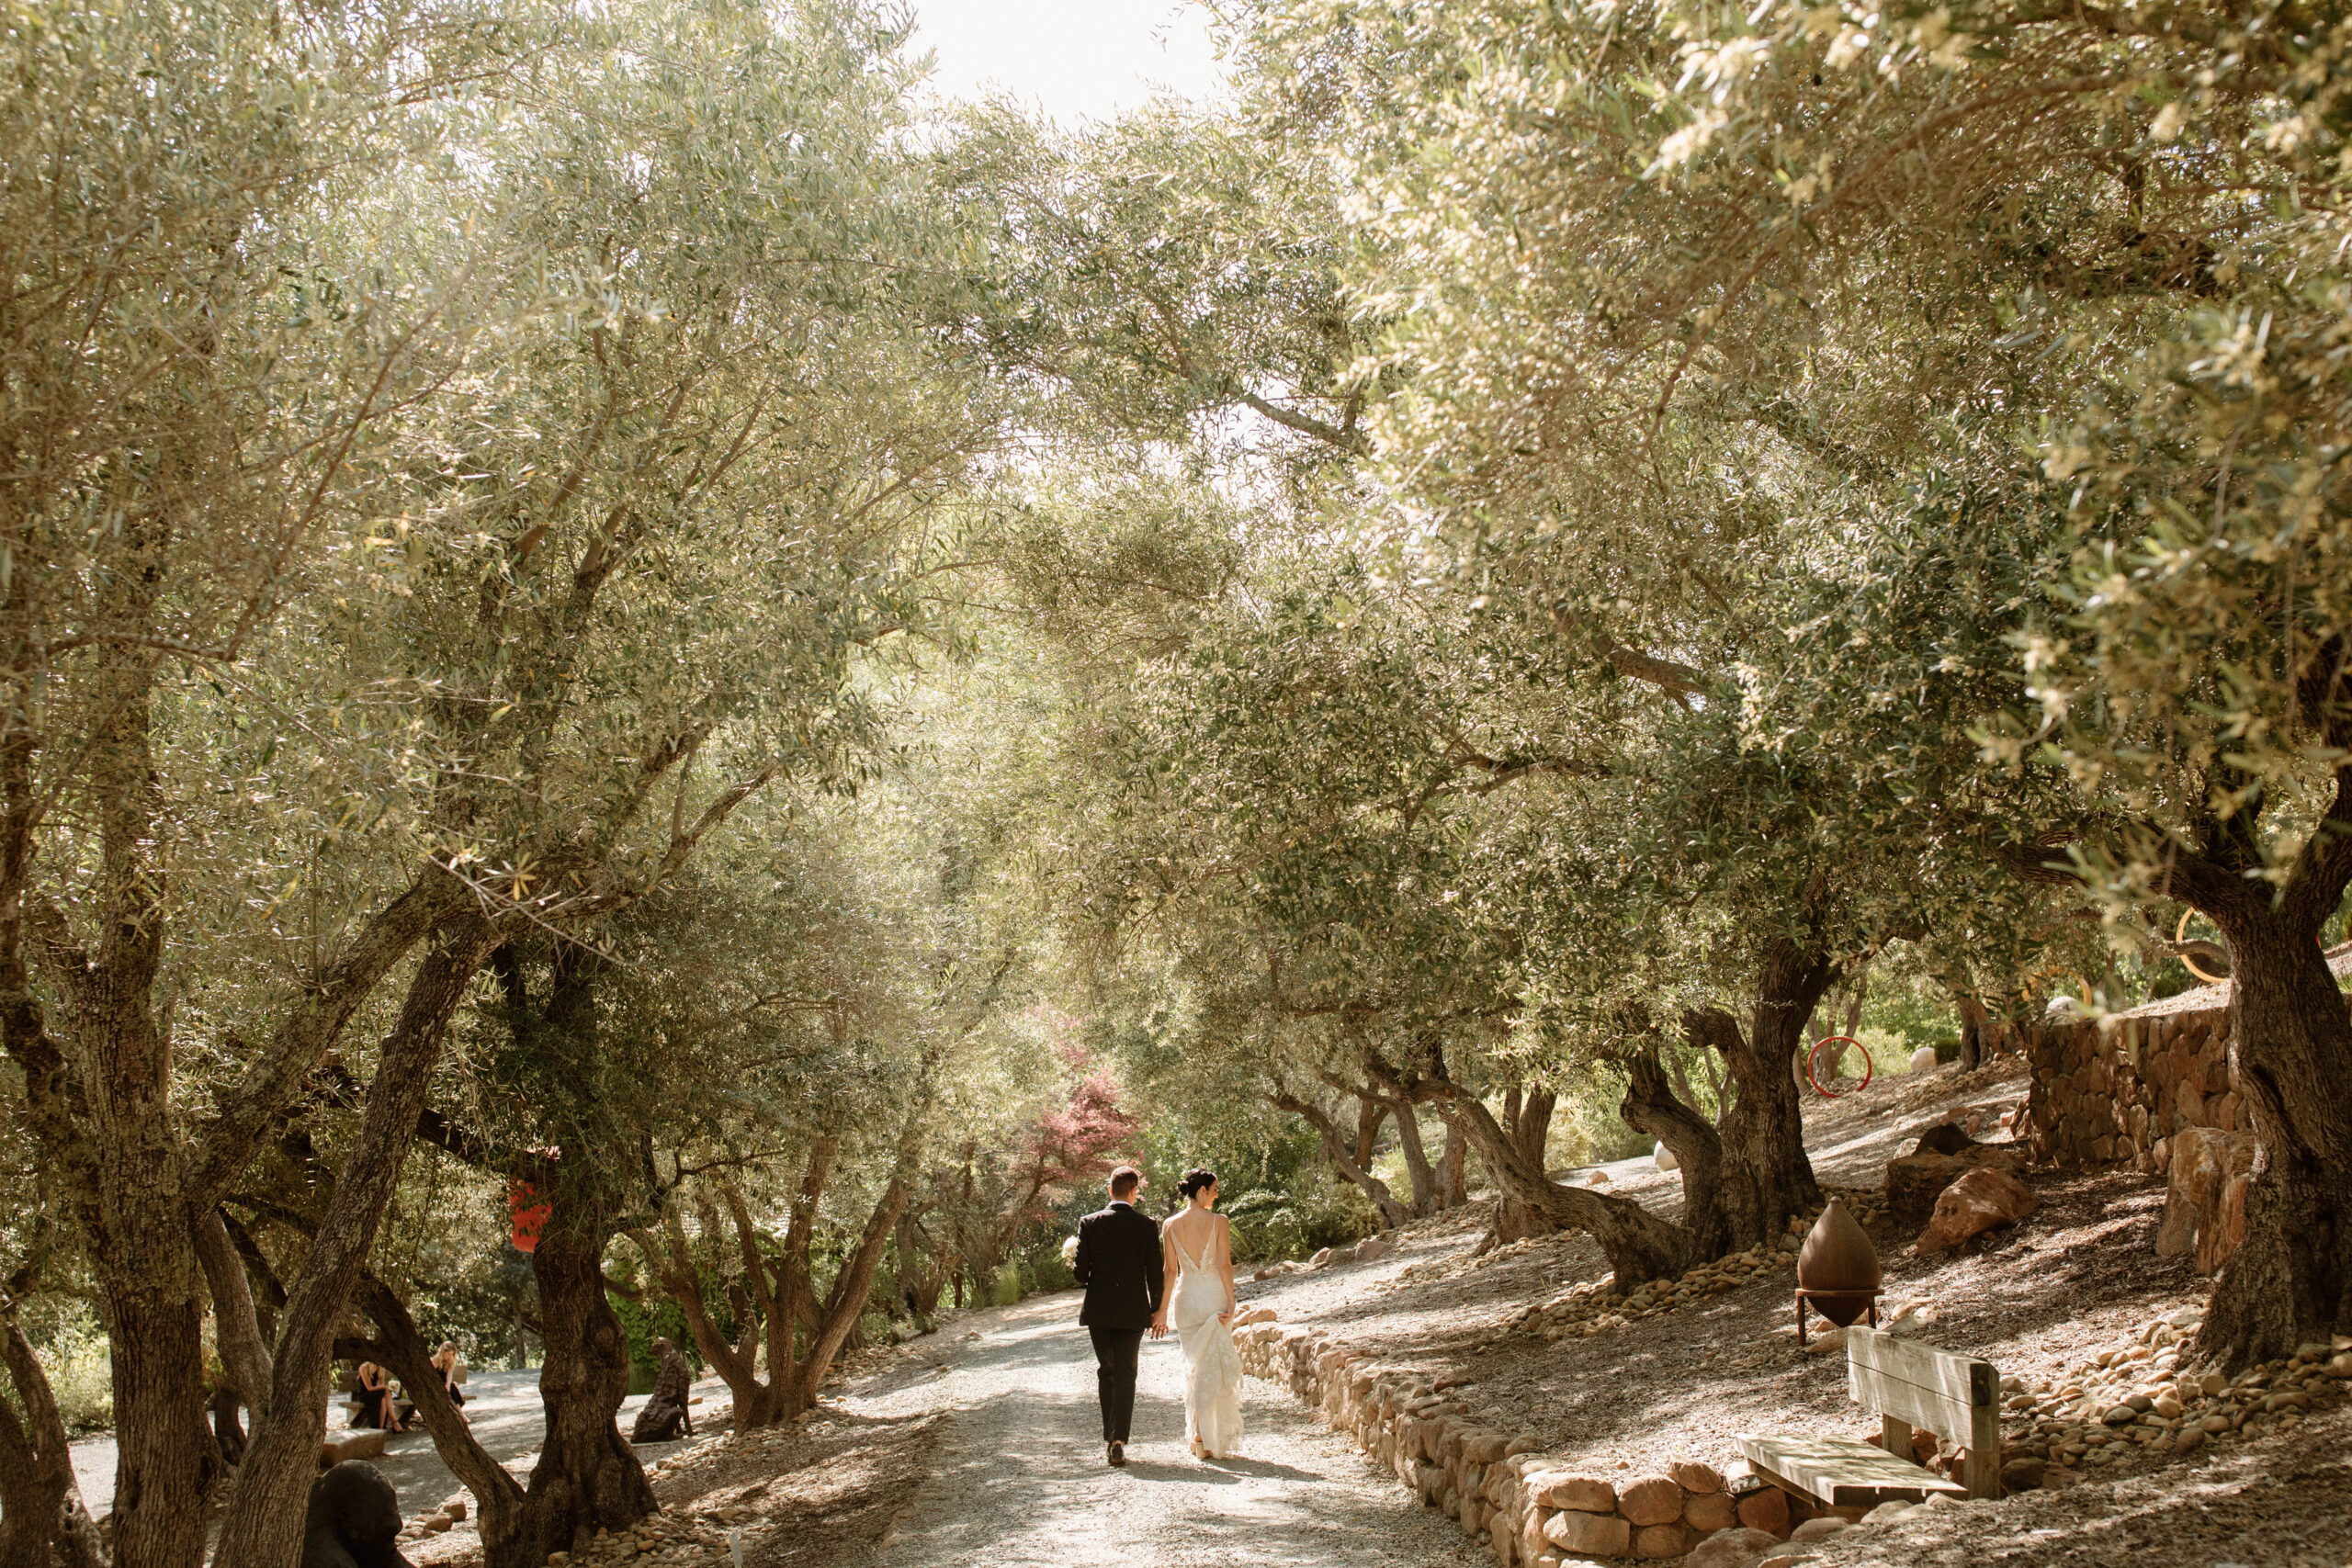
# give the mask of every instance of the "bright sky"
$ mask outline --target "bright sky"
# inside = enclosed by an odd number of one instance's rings
[[[935,88],[949,96],[970,99],[999,89],[1069,125],[1083,118],[1106,118],[1140,106],[1162,87],[1192,98],[1216,93],[1220,78],[1202,11],[1182,0],[912,0],[920,27],[913,45],[936,51]]]

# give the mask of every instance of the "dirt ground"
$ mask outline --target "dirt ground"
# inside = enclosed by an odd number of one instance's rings
[[[813,1416],[791,1430],[700,1442],[661,1465],[655,1484],[669,1517],[654,1531],[595,1555],[718,1562],[740,1548],[746,1567],[945,1568],[945,1564],[1449,1564],[1492,1561],[1269,1383],[1250,1383],[1248,1458],[1225,1466],[1202,1466],[1184,1453],[1173,1341],[1147,1350],[1134,1465],[1110,1472],[1094,1439],[1091,1363],[1071,1294],[956,1319],[936,1335],[864,1359]],[[1573,1467],[1645,1472],[1683,1456],[1734,1469],[1740,1431],[1876,1432],[1847,1396],[1842,1352],[1796,1347],[1790,1273],[1781,1269],[1722,1295],[1583,1336],[1547,1339],[1515,1316],[1607,1268],[1583,1238],[1546,1239],[1472,1257],[1488,1210],[1478,1206],[1396,1233],[1396,1250],[1379,1260],[1242,1282],[1241,1298],[1290,1322],[1341,1329],[1351,1344],[1447,1378],[1472,1411]],[[2061,1471],[2058,1488],[1873,1522],[1805,1548],[1818,1563],[1946,1568],[2128,1563],[2166,1568],[2352,1568],[2352,1414],[2334,1392],[2294,1428],[2251,1424],[2186,1457],[2158,1447],[2106,1454],[2104,1468]],[[1907,1235],[1876,1223],[1887,1303],[1928,1343],[1980,1356],[2028,1388],[2055,1388],[2153,1321],[2200,1304],[2209,1283],[2153,1252],[2163,1187],[2129,1172],[2027,1172],[2042,1207],[2026,1222],[1937,1259],[1912,1258]],[[1825,1183],[1872,1188],[1925,1125],[1973,1115],[1984,1138],[2023,1094],[2022,1078],[1992,1073],[1886,1082],[1836,1104],[1809,1103],[1807,1142]],[[1680,1179],[1636,1160],[1608,1168],[1611,1190],[1677,1213]]]

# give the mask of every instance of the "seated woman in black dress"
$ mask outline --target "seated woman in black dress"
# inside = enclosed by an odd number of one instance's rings
[[[395,1410],[387,1370],[371,1361],[362,1361],[357,1370],[359,1410],[354,1419],[354,1426],[380,1428],[390,1432],[404,1431]]]
[[[459,1408],[461,1416],[466,1398],[458,1379],[458,1351],[454,1342],[445,1341],[432,1358],[433,1364],[439,1374],[445,1390],[452,1404]]]

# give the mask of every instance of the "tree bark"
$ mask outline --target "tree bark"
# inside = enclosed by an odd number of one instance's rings
[[[469,916],[435,941],[411,982],[400,1014],[383,1046],[358,1133],[339,1171],[284,1312],[266,1400],[254,1405],[255,1418],[214,1557],[222,1565],[292,1563],[300,1557],[304,1510],[323,1435],[334,1329],[351,1296],[411,1144],[449,1023],[494,937],[490,921]],[[232,1331],[238,1340],[259,1332],[248,1323]],[[216,1306],[225,1298],[216,1286]],[[251,1314],[250,1295],[241,1304]]]
[[[1730,1252],[1728,1224],[1723,1207],[1723,1143],[1715,1126],[1672,1091],[1659,1065],[1656,1044],[1627,1062],[1628,1089],[1620,1107],[1621,1117],[1630,1125],[1663,1142],[1676,1158],[1682,1179],[1684,1201],[1682,1225],[1690,1234],[1696,1257],[1706,1260]]]
[[[2200,1346],[2231,1367],[2291,1356],[2299,1345],[2352,1330],[2352,1120],[2344,1086],[2352,1082],[2352,1019],[2319,942],[2318,900],[2287,901],[2285,908],[2255,896],[2207,912],[2221,927],[2229,946],[2233,979],[2230,1004],[2232,1085],[2250,1110],[2259,1143],[2246,1195],[2244,1238],[2221,1273],[2200,1337]]]
[[[680,1307],[699,1351],[728,1384],[731,1394],[733,1429],[740,1432],[773,1423],[784,1415],[784,1387],[779,1382],[762,1382],[757,1374],[757,1349],[761,1326],[756,1306],[747,1292],[738,1310],[746,1316],[737,1342],[729,1342],[710,1317],[702,1298],[701,1278],[674,1206],[665,1213],[660,1235],[643,1226],[628,1232],[664,1290]]]
[[[1781,937],[1770,945],[1758,973],[1756,998],[1746,1032],[1722,1009],[1695,1009],[1685,1015],[1684,1025],[1692,1042],[1721,1056],[1736,1093],[1716,1124],[1722,1145],[1721,1188],[1725,1251],[1778,1241],[1790,1219],[1821,1206],[1822,1193],[1804,1146],[1801,1097],[1792,1069],[1805,1043],[1804,1024],[1839,971],[1826,956]]]
[[[1398,1099],[1390,1101],[1398,1131],[1399,1145],[1408,1171],[1412,1192],[1411,1210],[1416,1217],[1426,1217],[1440,1212],[1442,1205],[1438,1177],[1428,1156],[1416,1111],[1408,1100]]]
[[[1356,1162],[1337,1122],[1324,1109],[1278,1086],[1266,1097],[1275,1107],[1305,1119],[1317,1132],[1325,1157],[1342,1177],[1362,1190],[1379,1213],[1384,1227],[1400,1225],[1412,1217],[1408,1208],[1396,1199],[1385,1181]]]
[[[1635,1201],[1552,1182],[1539,1167],[1528,1161],[1507,1131],[1478,1099],[1440,1082],[1421,1091],[1438,1102],[1450,1123],[1460,1126],[1476,1149],[1499,1190],[1542,1219],[1546,1229],[1573,1229],[1591,1234],[1610,1263],[1622,1290],[1656,1279],[1677,1277],[1699,1259],[1688,1232],[1650,1214]]]
[[[618,1530],[658,1510],[641,1465],[617,1427],[616,1416],[628,1391],[628,1361],[626,1336],[605,1296],[602,1265],[607,1222],[592,1198],[560,1193],[531,1259],[541,1304],[546,1350],[540,1384],[546,1423],[542,1449],[529,1481],[517,1535],[518,1555],[490,1568],[527,1568],[557,1551],[585,1551],[599,1529]]]
[[[1549,1127],[1556,1097],[1544,1090],[1524,1090],[1515,1085],[1507,1089],[1502,1126],[1519,1157],[1539,1173],[1545,1173]],[[1543,1233],[1554,1227],[1542,1217],[1499,1184],[1496,1232],[1498,1240],[1507,1242]]]
[[[1464,1205],[1468,1201],[1466,1168],[1469,1144],[1459,1123],[1449,1122],[1438,1171],[1438,1209],[1448,1212]]]
[[[546,1557],[529,1558],[524,1539],[525,1488],[483,1449],[447,1393],[440,1372],[431,1362],[431,1350],[405,1306],[389,1288],[371,1275],[363,1279],[356,1292],[358,1303],[377,1327],[369,1357],[390,1370],[410,1394],[444,1462],[474,1496],[486,1568],[532,1568]]]
[[[0,1364],[5,1364],[16,1399],[0,1401],[0,1568],[99,1568],[106,1559],[93,1522],[85,1508],[72,1466],[68,1438],[50,1384],[12,1309],[0,1314]]]

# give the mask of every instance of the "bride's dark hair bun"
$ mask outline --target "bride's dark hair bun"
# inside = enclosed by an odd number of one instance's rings
[[[1189,1201],[1200,1192],[1216,1184],[1217,1179],[1214,1172],[1197,1168],[1189,1171],[1179,1184],[1177,1190],[1183,1198]]]

